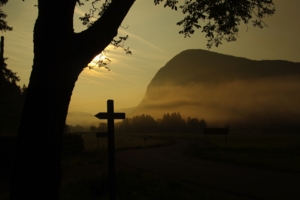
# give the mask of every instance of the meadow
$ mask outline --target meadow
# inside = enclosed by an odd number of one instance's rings
[[[162,137],[157,134],[148,134],[150,135],[142,134],[115,134],[115,146],[116,150],[130,149],[134,149],[154,147],[169,145],[174,143],[174,139],[166,137]],[[80,135],[83,138],[84,142],[84,147],[86,151],[94,151],[99,149],[106,150],[108,142],[107,143],[107,138],[101,138],[97,139],[96,137],[96,133],[85,133]],[[146,137],[146,142],[145,140]]]
[[[284,171],[300,172],[300,135],[294,134],[244,134],[234,133],[227,136],[227,143],[225,136],[219,135],[204,136],[200,136],[198,144],[191,147],[187,150],[186,154],[195,158],[209,160],[226,163],[244,166]]]
[[[243,166],[285,171],[299,172],[300,166],[300,135],[279,134],[246,133],[236,132],[227,136],[227,142],[224,135],[216,135],[206,136],[198,134],[144,134],[122,135],[116,135],[116,148],[120,150],[134,148],[145,148],[144,138],[147,137],[147,148],[171,144],[177,139],[188,139],[190,142],[190,148],[185,152],[186,156],[190,156],[196,159],[203,159]],[[177,199],[246,199],[248,198],[189,184],[177,181],[170,178],[160,176],[147,172],[135,169],[121,168],[117,168],[119,199],[164,199],[168,198]],[[93,163],[102,164],[102,170],[98,170],[96,174],[91,174],[90,177],[79,178],[70,184],[63,185],[62,193],[68,200],[67,196],[71,195],[69,199],[80,199],[84,192],[91,196],[86,199],[108,199],[107,175],[106,160],[106,139],[101,138],[99,143],[102,148],[102,155],[96,159],[92,156],[84,159],[92,159],[84,162],[77,161],[77,164],[85,165],[89,162]],[[83,136],[85,143],[92,152],[95,152],[97,144],[94,136]],[[77,193],[73,193],[74,187]]]
[[[202,159],[238,165],[275,170],[279,170],[296,172],[300,172],[300,135],[248,133],[234,132],[227,135],[227,143],[224,135],[212,135],[206,137],[201,134],[159,134],[155,133],[151,134],[116,134],[115,138],[117,151],[127,149],[151,148],[161,146],[173,144],[176,139],[187,139],[191,142],[189,148],[183,153],[196,159]],[[88,200],[101,199],[109,199],[108,194],[107,144],[107,138],[99,138],[99,149],[96,135],[91,133],[81,135],[84,140],[85,152],[75,155],[64,157],[62,163],[63,178],[61,188],[61,199],[66,200],[70,199],[75,200],[84,199]],[[135,199],[139,200],[146,199],[209,199],[213,200],[224,199],[234,199],[247,200],[247,198],[228,193],[194,185],[178,181],[169,177],[160,176],[152,173],[136,169],[117,166],[117,195],[118,199]],[[8,182],[1,182],[0,199],[8,199]]]
[[[84,134],[82,136],[85,142],[85,147],[87,151],[84,154],[64,159],[63,166],[64,175],[61,192],[61,199],[79,200],[84,196],[86,200],[103,199],[109,199],[108,192],[109,191],[108,184],[107,153],[107,138],[99,138],[99,150],[97,140],[94,134]],[[180,200],[185,199],[208,199],[217,200],[221,199],[230,200],[247,200],[247,198],[236,195],[191,184],[178,181],[169,177],[160,176],[149,172],[117,165],[116,174],[117,172],[117,195],[118,199],[148,200],[152,199],[155,200],[176,199]],[[193,138],[200,136],[197,135],[163,134],[132,134],[128,135],[116,134],[116,150],[130,149],[151,148],[160,146],[173,144],[175,139],[184,137]],[[144,138],[147,138],[146,145]]]

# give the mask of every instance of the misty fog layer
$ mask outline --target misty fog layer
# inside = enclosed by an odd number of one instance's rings
[[[227,82],[211,84],[188,84],[184,86],[172,85],[151,88],[151,96],[145,97],[142,105],[138,112],[141,113],[146,113],[158,118],[162,116],[162,113],[179,112],[184,116],[203,118],[209,123],[223,125],[227,124],[242,125],[258,125],[265,126],[273,124],[295,124],[299,123],[300,115],[300,76],[289,76],[282,78],[275,77],[257,80],[245,81],[239,80]]]
[[[180,112],[185,117],[189,116],[201,119],[205,119],[208,125],[223,126],[228,124],[232,127],[281,127],[298,126],[300,121],[300,64],[283,61],[253,61],[246,59],[223,55],[205,51],[190,50],[182,53],[176,56],[172,59],[158,72],[149,85],[144,99],[132,115],[143,114],[149,114],[156,118],[161,118],[164,113]]]

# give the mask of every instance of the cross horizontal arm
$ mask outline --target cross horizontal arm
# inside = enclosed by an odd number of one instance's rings
[[[125,113],[105,113],[101,112],[95,115],[95,117],[97,117],[99,119],[125,119]]]

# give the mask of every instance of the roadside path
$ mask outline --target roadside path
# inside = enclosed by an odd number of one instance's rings
[[[125,150],[116,152],[116,161],[117,165],[132,167],[149,171],[158,174],[174,178],[178,180],[221,191],[228,192],[239,195],[256,199],[277,200],[300,200],[300,173],[295,173],[274,171],[230,165],[185,157],[183,153],[188,147],[188,140],[176,140],[176,144],[168,146],[155,148],[129,150]]]

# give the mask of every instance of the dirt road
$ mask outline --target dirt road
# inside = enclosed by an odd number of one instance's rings
[[[205,187],[226,192],[234,193],[239,195],[256,199],[285,200],[300,200],[300,173],[294,173],[274,171],[243,167],[236,166],[195,159],[183,156],[183,153],[188,147],[189,140],[176,140],[176,144],[164,147],[144,149],[118,151],[116,155],[117,164],[120,165],[128,166],[149,171],[174,178],[183,181],[199,185]]]

